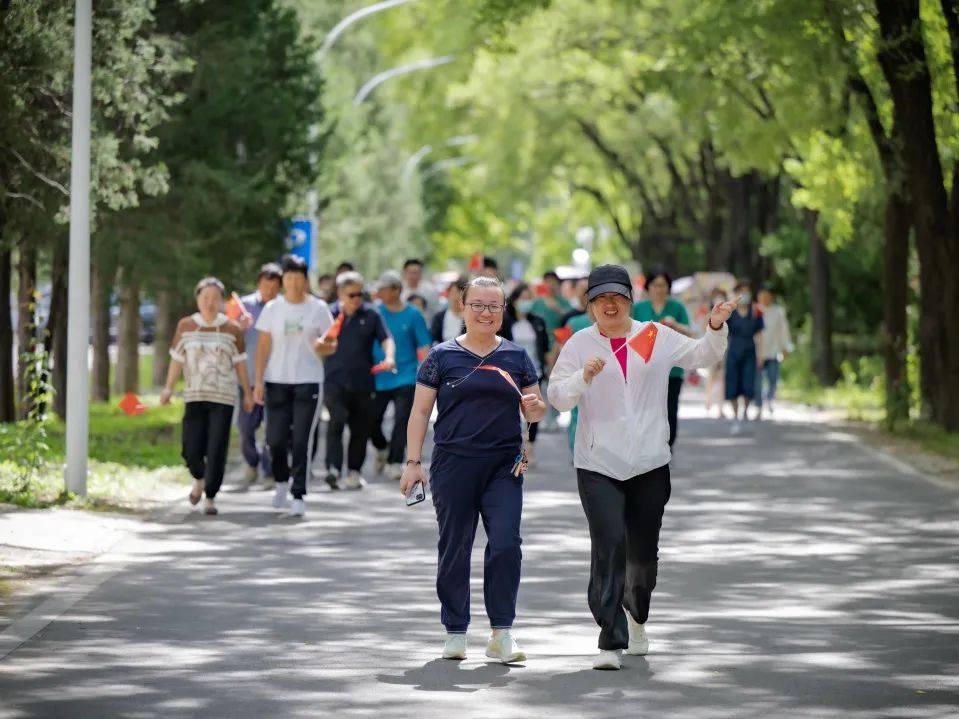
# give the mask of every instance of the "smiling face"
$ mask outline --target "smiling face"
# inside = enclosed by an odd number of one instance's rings
[[[503,292],[495,287],[472,286],[468,288],[465,300],[464,320],[467,328],[467,333],[481,339],[487,340],[495,335],[502,325],[503,315],[502,311],[495,313],[490,311],[488,305],[501,306],[505,304],[505,298]],[[481,305],[487,305],[478,312],[473,309],[472,304]]]
[[[632,303],[629,299],[618,293],[608,292],[597,296],[591,304],[598,328],[607,336],[619,335],[630,327]]]

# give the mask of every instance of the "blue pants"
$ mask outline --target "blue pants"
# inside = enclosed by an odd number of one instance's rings
[[[262,450],[258,448],[256,440],[256,432],[265,419],[264,407],[257,404],[249,414],[245,411],[240,401],[237,410],[237,425],[241,441],[241,448],[243,457],[248,466],[255,467],[260,466],[264,476],[269,477],[273,474],[268,447],[264,439]]]
[[[470,623],[470,561],[478,520],[481,516],[488,540],[484,557],[484,595],[486,611],[492,628],[509,628],[513,623],[520,579],[522,558],[520,529],[523,477],[514,477],[511,471],[516,454],[474,458],[455,455],[435,448],[430,467],[430,485],[439,529],[438,552],[437,592],[441,605],[441,621],[449,633],[465,633]]]
[[[756,378],[757,360],[755,348],[751,347],[750,349],[734,351],[731,347],[727,353],[725,368],[725,399],[734,400],[741,396],[753,401],[756,385]]]
[[[756,379],[755,403],[758,407],[762,406],[764,400],[771,402],[775,399],[776,391],[780,374],[780,362],[776,359],[765,359],[761,370],[757,372]],[[764,382],[766,386],[765,393],[763,386]]]

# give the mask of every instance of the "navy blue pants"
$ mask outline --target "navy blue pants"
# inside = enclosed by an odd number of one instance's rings
[[[754,346],[747,350],[735,351],[731,348],[727,353],[725,368],[725,398],[730,401],[742,396],[750,400],[754,398],[756,383],[757,357]]]
[[[514,477],[511,470],[517,453],[478,458],[458,456],[435,448],[430,467],[430,485],[439,528],[437,592],[441,605],[441,621],[449,633],[466,632],[470,622],[470,561],[478,521],[481,516],[488,541],[484,557],[484,595],[486,611],[492,628],[509,628],[513,623],[520,579],[522,558],[520,528],[522,505],[522,477]]]
[[[264,476],[269,477],[273,475],[268,446],[265,439],[261,449],[257,444],[256,433],[265,418],[265,409],[262,405],[256,404],[251,412],[247,414],[241,402],[238,402],[237,421],[238,430],[241,441],[241,449],[243,457],[248,466],[255,467],[260,466]],[[239,395],[242,399],[242,390]]]

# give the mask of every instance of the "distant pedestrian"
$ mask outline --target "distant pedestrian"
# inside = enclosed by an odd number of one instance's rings
[[[415,293],[410,293],[407,298],[407,303],[421,312],[425,317],[428,310],[426,299],[422,296]]]
[[[794,350],[785,308],[777,302],[771,289],[763,287],[758,294],[758,308],[762,313],[763,323],[761,364],[760,371],[757,375],[757,384],[755,398],[759,418],[766,410],[771,416],[774,410],[773,401],[775,397],[780,374],[780,364]]]
[[[649,650],[645,627],[658,571],[659,536],[663,514],[671,493],[666,399],[668,374],[674,365],[691,369],[712,363],[723,353],[727,331],[723,323],[733,308],[730,304],[714,307],[705,336],[695,341],[659,323],[631,320],[633,290],[626,268],[606,264],[591,271],[589,297],[597,324],[575,334],[564,345],[553,372],[548,392],[550,402],[561,412],[580,407],[574,459],[581,501],[587,518],[591,543],[590,577],[587,594],[588,604],[600,631],[595,669],[621,669],[620,650],[643,656]]]
[[[312,453],[311,443],[320,419],[324,368],[321,357],[330,355],[337,347],[336,340],[325,336],[334,323],[326,302],[310,294],[306,263],[298,256],[286,255],[281,263],[283,293],[265,306],[256,324],[259,334],[256,359],[256,402],[266,407],[267,441],[270,449],[275,481],[274,508],[289,507],[291,516],[304,516],[306,508],[305,500]],[[294,497],[291,503],[287,500],[288,492]]]
[[[379,312],[373,305],[364,302],[364,278],[358,272],[345,272],[337,278],[338,299],[333,308],[334,317],[342,324],[336,351],[326,359],[326,375],[324,385],[324,401],[329,414],[325,461],[326,473],[325,480],[331,489],[339,489],[344,459],[343,434],[348,425],[350,435],[346,460],[347,464],[346,489],[360,490],[366,484],[361,474],[375,417],[374,394],[373,357],[374,343],[379,342],[384,352],[383,370],[388,372],[395,369],[395,345]]]
[[[540,382],[543,383],[545,379],[545,370],[550,344],[544,320],[532,312],[535,300],[532,290],[528,284],[520,283],[510,294],[507,300],[500,336],[515,343],[524,349],[530,357]],[[528,463],[532,466],[534,459],[534,450],[539,428],[538,423],[532,423],[529,428]]]
[[[335,286],[335,276],[328,274],[323,274],[318,277],[317,282],[317,290],[316,295],[329,304],[335,301],[336,297]]]
[[[562,318],[573,309],[572,304],[561,294],[561,280],[555,271],[550,270],[543,274],[542,295],[535,300],[531,310],[536,315],[544,320],[550,344],[550,355],[547,359],[547,365],[544,369],[544,374],[548,379],[555,356],[554,350],[556,341],[554,332],[562,325]],[[542,424],[545,432],[556,427],[558,416],[554,408],[549,406]]]
[[[725,378],[725,398],[731,405],[734,421],[732,432],[737,435],[742,429],[741,422],[748,419],[748,408],[755,395],[757,369],[763,352],[761,333],[764,327],[764,321],[761,313],[753,305],[748,283],[740,282],[734,288],[733,301],[737,303],[737,307],[728,320],[729,332],[729,345],[726,357]]]
[[[225,292],[223,284],[213,276],[201,279],[195,289],[198,312],[179,320],[170,350],[171,361],[165,386],[160,397],[161,405],[169,403],[181,371],[185,382],[184,396],[185,404],[182,434],[182,455],[194,480],[193,488],[189,496],[190,504],[197,505],[205,492],[205,514],[216,515],[215,498],[223,482],[237,383],[241,387],[243,407],[248,413],[252,408],[253,398],[247,373],[245,341],[241,327],[222,313]]]
[[[425,356],[431,345],[431,339],[423,314],[400,299],[403,285],[400,275],[395,272],[386,272],[381,276],[378,287],[381,303],[378,309],[395,345],[395,371],[380,371],[375,377],[374,414],[371,439],[376,451],[376,470],[384,474],[390,479],[399,480],[402,474],[407,440],[407,425],[412,407],[419,359]],[[393,425],[389,439],[384,435],[382,426],[388,407],[392,403],[394,410]],[[374,360],[377,364],[385,359],[385,352],[378,342],[374,349]]]
[[[661,269],[654,269],[646,276],[644,285],[648,298],[635,303],[632,310],[632,318],[641,322],[658,322],[687,337],[694,337],[687,310],[680,301],[670,296],[672,284],[672,279],[666,271]],[[669,428],[669,446],[673,446],[677,433],[679,399],[685,376],[684,368],[676,366],[670,370],[667,397],[667,413]]]
[[[438,408],[429,480],[439,531],[436,587],[441,606],[441,621],[448,632],[442,656],[447,659],[466,658],[466,634],[470,621],[470,555],[480,517],[488,540],[484,562],[484,600],[492,632],[486,647],[486,656],[510,664],[527,658],[510,633],[515,616],[522,560],[520,526],[523,499],[522,416],[529,422],[538,422],[546,408],[539,393],[537,374],[525,349],[498,336],[506,300],[501,282],[493,278],[479,277],[472,280],[465,295],[466,334],[433,347],[419,371],[413,409],[408,428],[408,458],[399,489],[407,496],[418,482],[425,486],[428,480],[422,466],[423,447],[434,405]]]
[[[722,386],[725,366],[725,361],[724,358],[709,367],[707,371],[707,378],[705,388],[705,410],[709,414],[717,389],[717,385]],[[726,292],[721,288],[717,287],[711,292],[707,305],[703,311],[703,317],[707,317],[710,309],[718,304],[726,302],[728,298]],[[724,418],[723,401],[722,393],[720,394],[717,404],[719,418]]]
[[[465,332],[462,301],[468,282],[466,277],[458,277],[450,283],[448,290],[448,305],[434,316],[430,325],[430,331],[433,343],[438,344],[455,338]]]
[[[410,258],[404,262],[402,275],[403,285],[402,299],[405,303],[410,301],[410,295],[419,295],[425,302],[424,315],[428,323],[439,309],[439,294],[434,285],[424,277],[424,263],[419,258]]]
[[[277,263],[268,263],[261,266],[257,279],[257,289],[254,293],[240,297],[244,312],[238,323],[244,331],[245,345],[248,349],[247,354],[247,369],[248,377],[255,381],[255,356],[259,333],[255,325],[265,305],[279,295],[281,285],[282,271]],[[268,447],[265,440],[262,445],[258,446],[256,435],[258,429],[265,419],[265,411],[263,406],[255,403],[249,413],[242,405],[238,408],[237,417],[238,432],[241,440],[241,449],[245,465],[244,481],[248,487],[257,481],[259,469],[272,488],[273,482],[273,474]]]

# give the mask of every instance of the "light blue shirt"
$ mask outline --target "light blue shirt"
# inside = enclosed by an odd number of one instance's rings
[[[398,312],[391,312],[382,304],[378,309],[395,343],[396,373],[384,372],[377,374],[375,378],[375,387],[377,391],[386,391],[405,386],[415,386],[418,366],[417,348],[428,347],[433,343],[423,315],[417,308],[408,305]],[[374,363],[378,363],[384,359],[385,355],[380,344],[374,345]]]

